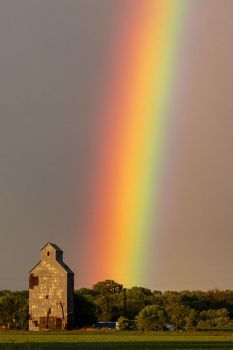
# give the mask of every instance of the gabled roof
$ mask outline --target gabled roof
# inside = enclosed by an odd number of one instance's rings
[[[63,252],[61,249],[62,248],[59,248],[56,244],[49,242],[45,244],[41,249],[41,251],[45,249],[44,248],[48,246],[49,245],[51,245],[56,251]]]
[[[67,273],[74,274],[74,272],[67,266],[69,265],[67,265],[62,261],[57,261],[56,259],[57,264],[59,264]],[[41,261],[41,260],[28,272],[31,273],[32,273],[35,268],[39,265],[40,265]]]
[[[57,261],[58,265],[59,263],[67,273],[74,274],[74,273],[63,261],[61,262],[62,261]]]
[[[74,274],[74,273],[64,262],[59,260],[55,260],[67,273]],[[45,244],[41,249],[41,251],[45,249],[49,244],[51,246],[58,252],[64,253],[63,252],[56,244],[49,242]],[[41,259],[29,272],[30,273],[41,263]]]
[[[31,272],[41,263],[41,259],[29,272],[29,273],[33,273]]]

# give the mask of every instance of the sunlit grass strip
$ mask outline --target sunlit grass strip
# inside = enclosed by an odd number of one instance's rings
[[[175,332],[171,333],[165,332],[116,332],[118,331],[100,332],[70,331],[68,332],[40,332],[36,333],[17,331],[5,331],[0,333],[0,349],[2,349],[2,344],[30,344],[34,343],[59,344],[66,344],[73,343],[77,344],[86,343],[139,343],[148,343],[152,342],[156,344],[165,343],[173,343],[177,345],[180,343],[188,343],[206,344],[211,343],[212,345],[216,343],[224,343],[228,346],[230,344],[233,350],[233,332],[190,332]]]

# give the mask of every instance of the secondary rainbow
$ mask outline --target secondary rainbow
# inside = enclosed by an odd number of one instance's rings
[[[168,120],[169,105],[175,86],[175,81],[181,36],[185,13],[185,0],[131,0],[124,3],[124,12],[122,16],[112,50],[112,60],[108,68],[108,78],[105,84],[106,91],[100,112],[105,121],[102,133],[102,139],[98,151],[95,188],[90,199],[90,219],[86,239],[89,257],[96,262],[89,277],[90,283],[109,278],[121,282],[127,286],[138,285],[147,283],[150,255],[153,250],[151,246],[151,237],[156,234],[153,224],[156,220],[161,172],[161,161],[166,144],[166,135]]]

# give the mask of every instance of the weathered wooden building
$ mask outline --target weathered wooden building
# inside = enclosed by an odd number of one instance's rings
[[[73,327],[74,315],[74,274],[68,266],[63,261],[63,252],[56,244],[48,243],[41,249],[41,261],[30,271],[29,280],[29,330],[36,331],[36,330],[57,329],[69,329]]]

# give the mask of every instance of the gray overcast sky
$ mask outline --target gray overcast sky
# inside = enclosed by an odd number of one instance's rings
[[[101,78],[101,70],[104,64],[102,52],[108,53],[108,27],[113,15],[112,1],[72,1],[51,0],[47,1],[15,0],[0,0],[0,187],[0,235],[1,239],[0,252],[0,288],[26,288],[27,272],[39,256],[39,247],[49,240],[55,240],[67,252],[72,244],[73,238],[71,231],[72,220],[78,216],[84,200],[85,184],[95,142],[93,132],[96,122],[93,117],[93,111],[95,92],[95,82]]]
[[[119,3],[124,7],[124,1],[104,0],[0,0],[0,288],[27,289],[27,273],[39,258],[39,249],[47,241],[54,241],[63,248],[65,260],[76,270],[81,285],[86,283],[85,275],[93,266],[85,266],[81,249],[82,229],[87,213],[90,184],[94,182],[95,154],[101,121],[95,117],[95,110],[105,73],[113,34],[116,30],[117,22],[121,15]],[[171,130],[167,163],[163,165],[167,175],[161,195],[161,211],[155,245],[156,252],[153,263],[156,278],[152,278],[151,287],[155,289],[198,288],[233,288],[232,280],[233,216],[232,118],[233,112],[233,0],[197,0],[188,24],[185,40],[186,50],[184,64],[180,69],[179,92],[173,111],[174,125]],[[75,234],[80,240],[80,247],[73,247]],[[76,233],[74,225],[79,221],[79,229]]]

